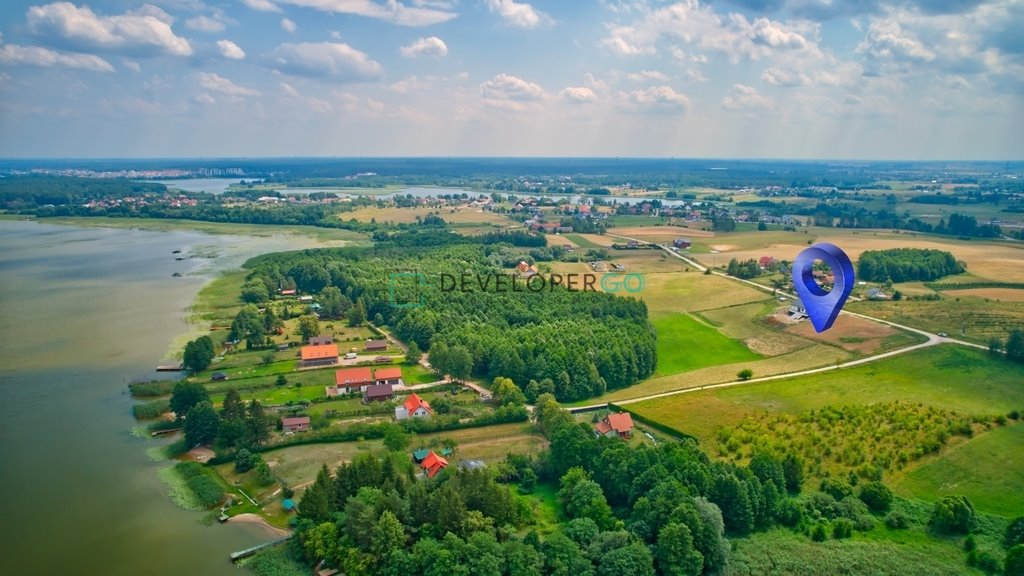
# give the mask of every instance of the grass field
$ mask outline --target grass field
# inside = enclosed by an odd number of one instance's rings
[[[649,274],[646,278],[646,285],[643,291],[638,294],[639,298],[646,302],[653,318],[659,314],[685,311],[690,312],[719,308],[758,301],[768,300],[769,295],[758,290],[715,275],[706,275],[696,272],[691,273]]]
[[[501,214],[483,211],[477,208],[441,208],[425,207],[397,207],[364,207],[353,211],[340,213],[339,218],[343,220],[354,219],[361,222],[369,222],[412,223],[432,213],[436,214],[447,222],[454,224],[472,224],[481,225],[485,224],[502,225],[510,224],[510,220]]]
[[[561,237],[570,241],[578,247],[588,249],[599,249],[606,246],[597,243],[579,234],[565,234]]]
[[[655,376],[664,376],[715,365],[757,360],[760,356],[752,352],[743,344],[724,335],[714,328],[685,313],[678,313],[660,317],[653,322],[658,335],[657,344],[658,364]],[[699,354],[691,353],[700,350]]]
[[[1011,329],[1024,326],[1024,306],[1017,302],[997,302],[971,296],[959,297],[959,291],[946,292],[942,301],[865,301],[847,303],[848,310],[895,322],[920,328],[935,333],[944,332],[952,336],[985,345],[992,336],[1005,338]]]
[[[819,374],[721,389],[697,392],[630,404],[629,408],[644,416],[693,435],[714,448],[716,429],[721,426],[732,426],[753,414],[783,412],[798,414],[823,407],[898,401],[916,403],[977,415],[1005,414],[1011,410],[1024,408],[1024,366],[988,356],[985,352],[952,345],[939,345],[860,366]]]
[[[996,429],[957,446],[906,474],[893,487],[898,494],[934,500],[950,494],[960,494],[968,497],[977,510],[1009,517],[1024,515],[1024,428],[1024,423]]]

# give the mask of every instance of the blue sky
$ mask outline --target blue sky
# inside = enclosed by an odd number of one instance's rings
[[[31,157],[516,155],[898,159],[1023,159],[1024,152],[1024,0],[719,0],[715,2],[639,0],[194,0],[32,2],[7,0],[0,5],[0,156]]]

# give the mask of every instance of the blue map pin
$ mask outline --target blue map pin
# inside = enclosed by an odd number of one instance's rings
[[[829,329],[833,324],[851,292],[855,281],[853,264],[848,256],[838,247],[830,243],[820,243],[811,246],[801,252],[793,263],[792,278],[795,288],[815,329],[819,333]],[[830,266],[834,277],[832,291],[826,291],[817,284],[813,275],[813,265],[816,260],[821,260]]]

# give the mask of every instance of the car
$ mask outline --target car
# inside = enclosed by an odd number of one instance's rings
[[[357,354],[354,352],[349,352],[345,354],[344,359],[348,360],[355,359],[357,358]]]
[[[943,332],[939,332],[937,335],[937,336],[945,338],[946,336],[947,338],[947,334]]]

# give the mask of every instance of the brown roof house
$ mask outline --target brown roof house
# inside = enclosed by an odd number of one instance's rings
[[[368,403],[376,401],[387,401],[392,399],[394,395],[392,384],[375,384],[365,387],[363,394],[363,402]]]
[[[320,336],[314,336],[310,337],[308,343],[312,346],[319,346],[333,344],[334,342],[333,335],[322,335]]]
[[[386,351],[388,347],[388,344],[386,340],[368,340],[365,345],[365,351],[375,352]]]
[[[624,412],[615,414],[611,413],[595,425],[595,435],[608,437],[612,438],[616,437],[627,439],[631,437],[633,422],[631,416],[628,412]]]
[[[282,418],[282,428],[283,432],[287,433],[302,432],[310,429],[310,416],[304,416],[300,417]]]

